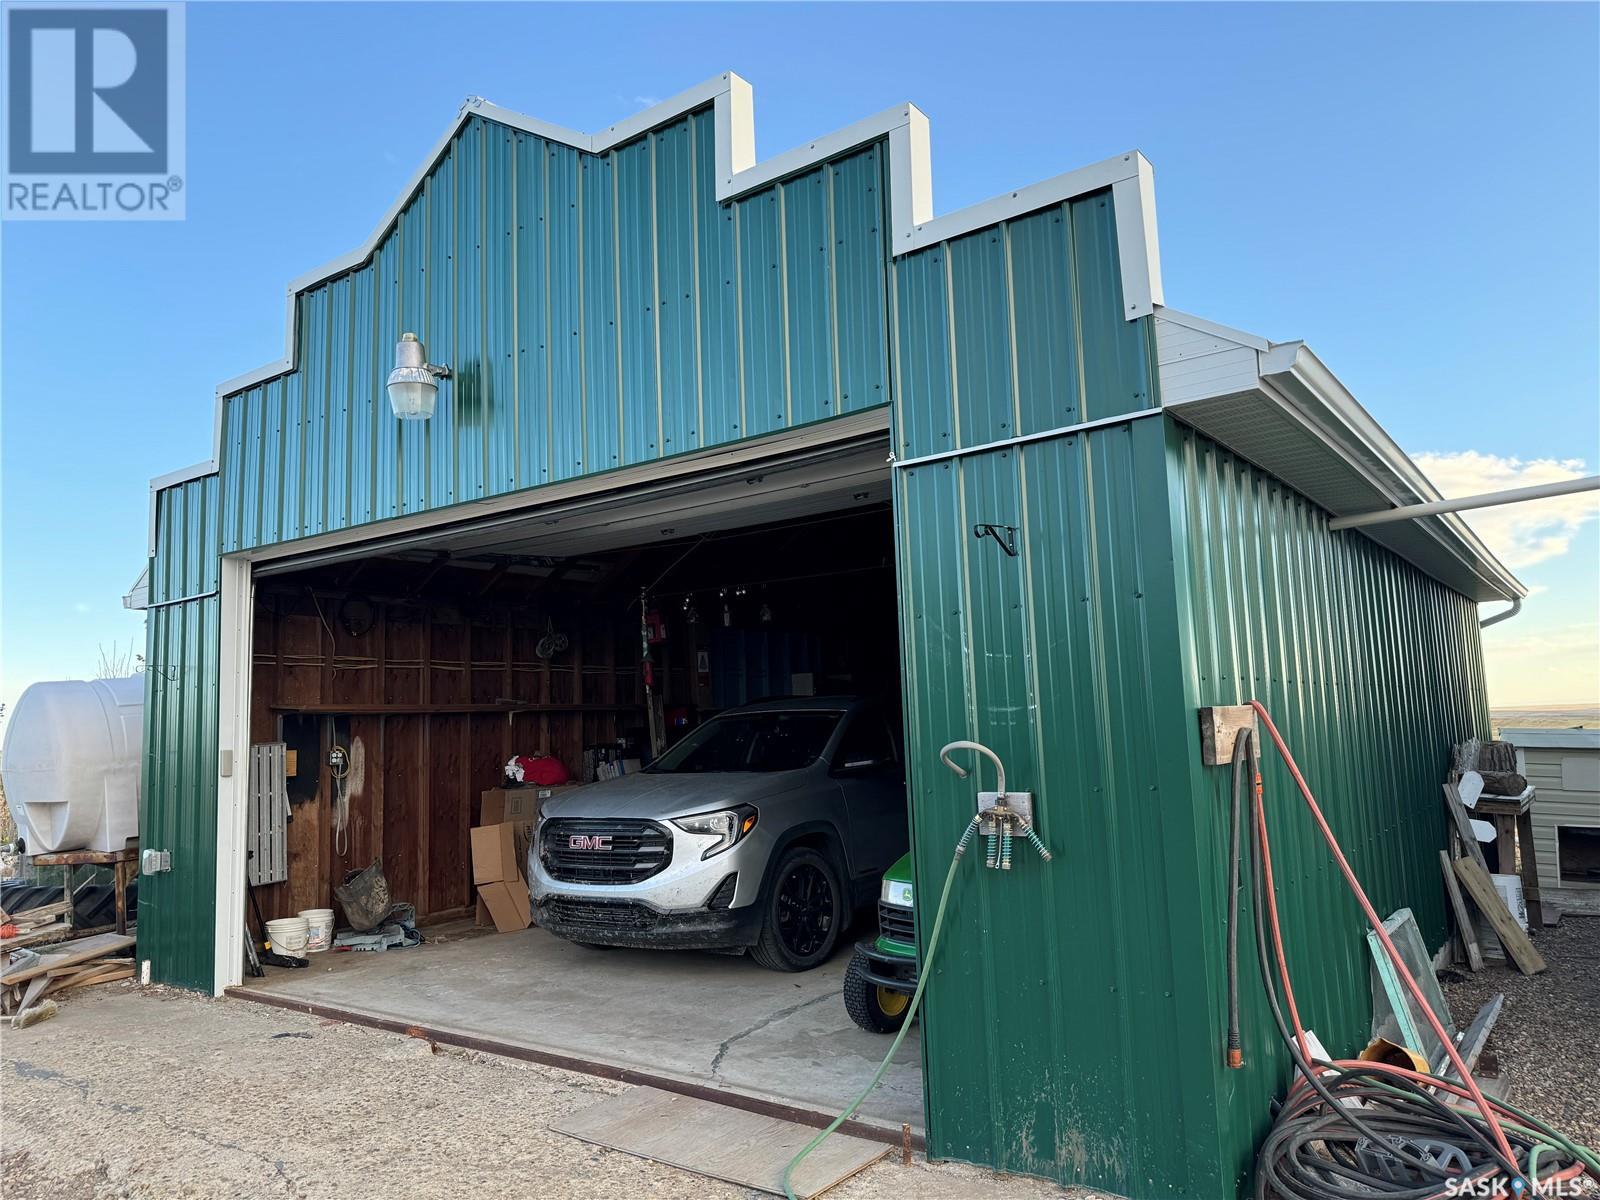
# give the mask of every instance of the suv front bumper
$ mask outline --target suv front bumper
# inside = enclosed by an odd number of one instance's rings
[[[760,904],[721,910],[663,911],[636,900],[555,894],[536,897],[533,914],[534,924],[568,940],[606,946],[662,949],[693,949],[738,952],[757,942],[760,928]]]

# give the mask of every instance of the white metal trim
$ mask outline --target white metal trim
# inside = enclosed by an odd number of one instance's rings
[[[296,304],[300,293],[367,262],[463,125],[474,115],[592,153],[600,153],[711,103],[717,142],[717,200],[725,201],[879,139],[888,140],[892,256],[902,255],[1010,218],[1105,187],[1113,188],[1126,319],[1149,315],[1162,298],[1154,208],[1153,169],[1136,150],[937,218],[933,217],[930,136],[927,117],[913,104],[898,105],[757,164],[755,157],[753,90],[734,72],[726,72],[594,134],[584,134],[470,97],[367,239],[355,249],[295,278],[288,286],[285,307],[285,341],[283,357],[223,382],[216,389],[217,413],[214,425],[214,459],[222,461],[222,405],[226,397],[296,369]]]
[[[254,585],[249,561],[236,555],[222,558],[219,577],[220,611],[217,771],[217,819],[213,988],[216,995],[242,981],[245,914],[245,834],[248,824],[249,770],[249,724],[253,627]],[[221,763],[231,757],[232,774],[222,775]]]
[[[1161,305],[1156,315],[1162,320],[1261,352],[1269,351],[1273,346],[1267,339],[1178,310]]]
[[[1394,506],[1439,500],[1440,495],[1426,476],[1303,341],[1277,343],[1164,306],[1157,309],[1158,318],[1256,350],[1256,390]],[[1417,526],[1478,579],[1508,601],[1527,596],[1526,587],[1495,557],[1461,517],[1448,512]],[[1184,407],[1213,400],[1216,396],[1202,396],[1163,406],[1181,420]],[[1377,476],[1355,449],[1382,464],[1402,486]],[[1331,418],[1332,424],[1318,417],[1318,411]]]

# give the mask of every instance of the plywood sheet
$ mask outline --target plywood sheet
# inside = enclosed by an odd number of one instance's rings
[[[552,1123],[551,1129],[590,1142],[773,1195],[783,1195],[782,1173],[789,1160],[819,1132],[806,1126],[642,1086]],[[835,1133],[814,1150],[797,1169],[791,1182],[801,1200],[823,1193],[888,1154],[888,1145]]]

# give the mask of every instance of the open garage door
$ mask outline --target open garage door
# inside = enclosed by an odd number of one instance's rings
[[[643,482],[536,509],[301,555],[256,566],[249,717],[251,743],[284,742],[290,758],[284,876],[254,886],[251,906],[264,922],[338,904],[334,887],[374,862],[430,941],[380,955],[330,954],[312,971],[275,971],[246,985],[251,995],[424,1028],[454,1028],[535,1055],[553,1054],[824,1111],[843,1102],[885,1043],[853,1024],[840,992],[855,940],[875,938],[879,881],[907,844],[899,711],[899,643],[887,439],[874,435],[683,478]],[[540,806],[637,780],[640,788],[688,787],[698,809],[758,813],[762,831],[784,831],[758,865],[688,871],[679,890],[597,896],[587,885],[659,867],[660,839],[694,837],[697,862],[712,838],[672,812],[561,810],[600,861],[570,861],[565,840],[546,868],[530,863],[522,840],[512,858],[539,871],[561,922],[530,928],[493,910],[474,838],[504,810],[492,794],[512,759],[534,780]],[[798,975],[763,970],[747,958],[782,875],[800,907],[818,888],[838,890],[830,910],[808,918],[829,936]],[[736,798],[713,770],[676,777],[642,770],[659,754],[754,705],[753,740]],[[886,1129],[921,1123],[920,1071],[913,1037],[874,1114]],[[760,793],[760,772],[793,764],[821,759],[826,802]],[[704,925],[737,930],[736,941],[681,936]],[[771,1063],[792,1058],[810,1064],[782,1083]],[[707,1013],[708,994],[738,1000]],[[585,944],[626,946],[599,954]]]

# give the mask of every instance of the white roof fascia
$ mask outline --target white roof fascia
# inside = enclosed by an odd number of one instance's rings
[[[892,254],[899,256],[1021,214],[1105,187],[1113,187],[1127,319],[1148,315],[1162,300],[1150,162],[1137,152],[1124,154],[935,219],[932,210],[930,133],[926,116],[911,103],[897,106],[759,163],[755,162],[753,92],[747,81],[728,71],[592,135],[566,129],[471,96],[362,245],[295,278],[287,287],[283,357],[217,385],[217,401],[295,369],[297,359],[295,310],[298,294],[366,263],[465,123],[475,115],[590,153],[599,153],[711,104],[716,134],[717,200],[725,201],[879,139],[888,139]],[[216,457],[221,458],[221,411],[214,428]]]
[[[1501,740],[1510,742],[1518,748],[1538,748],[1600,751],[1600,728],[1501,727],[1498,732]]]
[[[1433,484],[1304,342],[1278,343],[1260,357],[1262,379],[1295,407],[1306,427],[1312,429],[1353,468],[1361,472],[1395,506],[1443,499]],[[1443,514],[1414,523],[1476,575],[1508,600],[1527,596],[1527,588],[1502,564],[1458,514]],[[1354,440],[1389,469],[1413,495],[1400,494],[1388,481],[1377,480],[1341,443],[1346,437]],[[1339,436],[1330,436],[1304,402],[1308,398],[1326,408],[1340,422]]]
[[[140,611],[148,608],[149,591],[149,567],[148,562],[123,598],[123,607],[128,610],[135,611]]]

